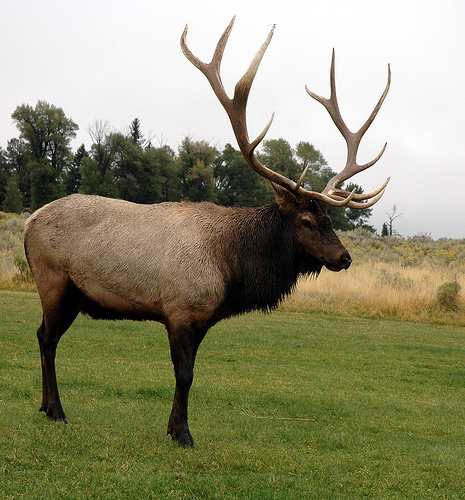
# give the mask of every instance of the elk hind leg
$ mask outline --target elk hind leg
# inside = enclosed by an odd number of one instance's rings
[[[73,298],[73,294],[70,289],[66,289],[61,293],[56,289],[49,292],[45,298],[41,293],[43,312],[43,318],[42,323],[37,332],[39,346],[41,359],[42,375],[42,402],[40,410],[46,413],[52,420],[69,423],[64,412],[59,395],[56,374],[55,362],[57,346],[61,337],[73,322],[79,311],[78,304]]]

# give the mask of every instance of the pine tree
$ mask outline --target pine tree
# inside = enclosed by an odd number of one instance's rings
[[[10,176],[5,190],[6,192],[5,198],[3,204],[3,211],[11,213],[15,213],[20,214],[23,209],[23,202],[21,193],[19,189],[18,181],[18,177],[16,173],[12,173]]]
[[[130,136],[134,144],[139,147],[142,148],[145,140],[141,130],[141,126],[140,121],[137,117],[131,122],[130,127]]]

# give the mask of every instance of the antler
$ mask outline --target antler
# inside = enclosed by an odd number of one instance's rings
[[[346,125],[340,113],[336,92],[335,77],[335,53],[333,48],[330,75],[330,85],[331,93],[329,99],[324,98],[310,91],[307,86],[305,87],[308,94],[322,104],[326,109],[347,143],[347,158],[346,165],[342,171],[334,176],[328,183],[322,193],[337,199],[344,199],[351,195],[348,191],[336,189],[337,185],[350,178],[357,173],[362,171],[372,166],[380,159],[386,148],[387,142],[383,147],[379,154],[371,161],[363,165],[358,165],[356,159],[358,149],[361,140],[378,113],[390,88],[391,76],[390,65],[388,65],[388,80],[384,91],[377,104],[368,119],[356,133],[351,132]],[[353,194],[352,196],[353,202],[349,203],[349,207],[356,208],[367,208],[377,202],[384,193],[385,188],[390,179],[389,177],[382,186],[375,191],[365,194]],[[355,206],[355,200],[367,200],[371,198],[371,201]]]
[[[220,67],[225,47],[235,21],[234,17],[219,40],[212,59],[210,63],[204,63],[193,54],[186,44],[187,24],[181,38],[181,48],[188,60],[206,76],[214,92],[226,111],[229,118],[239,146],[242,153],[247,162],[258,174],[290,191],[300,199],[318,199],[334,206],[347,206],[353,208],[367,208],[376,202],[383,194],[385,185],[374,193],[367,195],[357,195],[354,190],[350,193],[340,190],[336,190],[334,186],[353,175],[358,171],[368,168],[368,164],[350,174],[348,166],[339,174],[333,178],[322,193],[305,190],[302,185],[307,169],[303,173],[299,181],[295,182],[263,165],[254,154],[255,149],[263,139],[271,125],[274,113],[265,128],[256,139],[250,142],[248,135],[246,117],[246,106],[251,87],[262,58],[273,36],[274,26],[263,44],[255,56],[246,72],[236,85],[233,99],[229,99],[222,82],[220,72]],[[335,117],[339,114],[336,99],[327,100],[316,95],[310,94],[324,104],[336,108]],[[365,200],[373,197],[377,196],[369,202],[359,203],[351,201],[352,199]],[[371,120],[365,124],[367,128],[376,115],[377,111],[372,114]],[[346,128],[341,118],[338,122]],[[372,163],[372,164],[380,157],[382,153]],[[382,104],[383,97],[378,107]]]

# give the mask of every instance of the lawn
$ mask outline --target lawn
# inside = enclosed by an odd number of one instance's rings
[[[165,329],[156,323],[106,322],[80,317],[60,342],[57,359],[58,382],[69,425],[53,423],[39,412],[41,383],[38,349],[35,334],[41,318],[38,297],[33,293],[0,291],[0,498],[61,498],[250,499],[465,498],[465,333],[463,327],[279,311],[269,315],[251,314],[222,322],[209,332],[199,351],[190,403],[190,424],[197,448],[184,451],[164,435],[174,393],[174,379]]]

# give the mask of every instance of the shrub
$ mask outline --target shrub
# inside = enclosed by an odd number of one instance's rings
[[[403,289],[408,290],[413,288],[415,283],[411,278],[404,276],[397,271],[391,271],[387,269],[382,269],[381,272],[380,282],[385,285],[387,285],[399,290]]]
[[[460,284],[456,280],[444,283],[438,288],[436,297],[439,305],[442,308],[449,311],[457,311],[460,305],[459,296],[461,289]]]
[[[28,263],[24,257],[20,255],[14,255],[14,264],[18,272],[14,275],[13,281],[17,284],[32,284],[34,281],[31,270]]]

